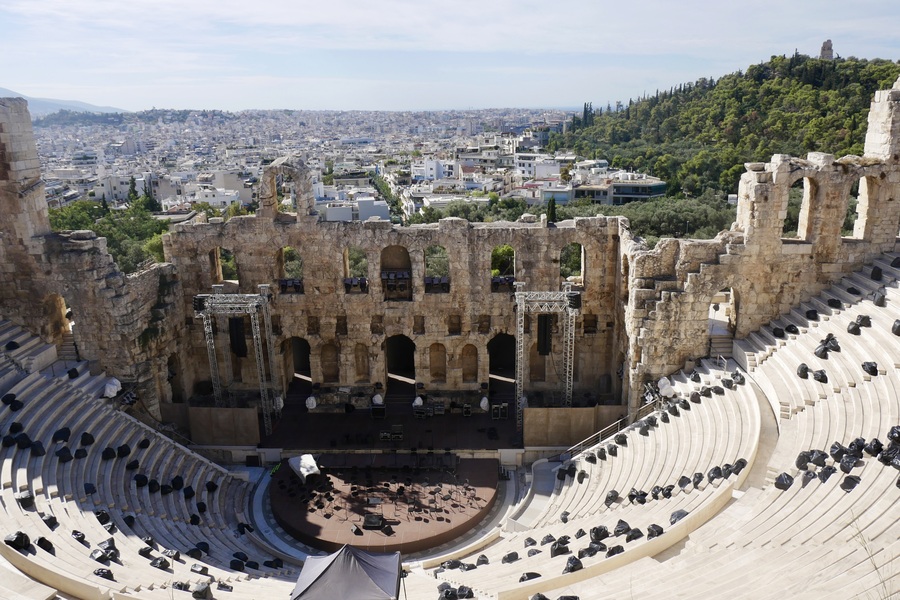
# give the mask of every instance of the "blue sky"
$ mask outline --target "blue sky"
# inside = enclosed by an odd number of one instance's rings
[[[31,96],[76,100],[134,110],[153,107],[242,109],[251,108],[422,110],[427,109],[509,107],[575,107],[588,100],[598,107],[703,77],[716,77],[795,50],[816,56],[823,40],[832,38],[837,55],[900,60],[900,3],[895,0],[811,0],[736,2],[732,0],[636,0],[615,3],[602,0],[454,0],[439,3],[427,0],[127,0],[0,0],[0,86]]]

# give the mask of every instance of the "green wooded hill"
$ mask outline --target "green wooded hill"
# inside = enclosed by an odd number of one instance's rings
[[[822,151],[837,155],[862,154],[869,107],[875,90],[890,88],[900,74],[900,63],[887,60],[842,59],[822,60],[796,54],[790,57],[774,55],[770,60],[716,80],[704,78],[613,107],[595,109],[586,104],[584,114],[575,117],[569,132],[551,137],[550,150],[570,149],[582,156],[607,159],[612,166],[650,173],[669,182],[668,194],[697,195],[708,189],[735,193],[744,162],[767,161],[772,154],[781,153],[803,156],[810,151]]]

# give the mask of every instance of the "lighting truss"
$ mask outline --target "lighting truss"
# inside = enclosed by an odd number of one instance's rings
[[[573,388],[574,346],[575,320],[580,310],[570,306],[572,282],[563,282],[563,291],[523,291],[524,282],[515,282],[516,320],[516,423],[518,432],[522,432],[524,420],[524,408],[520,400],[524,394],[525,356],[524,324],[526,313],[552,313],[564,315],[563,321],[565,397],[565,405],[571,407]]]

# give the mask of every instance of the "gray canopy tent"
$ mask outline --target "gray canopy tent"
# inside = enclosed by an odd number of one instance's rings
[[[339,551],[326,556],[311,556],[307,558],[291,596],[291,600],[399,600],[399,593],[401,574],[401,553],[383,554],[370,553],[345,544]]]

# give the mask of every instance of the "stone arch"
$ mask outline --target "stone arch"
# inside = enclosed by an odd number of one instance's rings
[[[415,384],[417,375],[415,362],[416,348],[415,343],[407,336],[401,334],[391,336],[386,339],[384,344],[385,364],[388,386],[388,392],[398,389],[404,389]]]
[[[344,277],[343,284],[345,293],[368,293],[368,257],[366,252],[363,248],[356,246],[347,246],[343,252],[343,271]]]
[[[320,350],[320,359],[323,382],[328,383],[336,383],[340,382],[340,354],[338,346],[330,342],[323,345]]]
[[[51,293],[43,298],[41,303],[43,315],[42,336],[48,343],[61,344],[66,334],[73,333],[74,315],[73,311],[67,307],[65,299],[60,295],[55,293]]]
[[[478,349],[472,344],[468,344],[463,347],[461,354],[461,363],[462,379],[463,383],[474,383],[478,381]]]
[[[392,245],[381,249],[381,270],[380,274],[385,300],[412,300],[412,269],[411,258],[406,247],[398,245]]]
[[[357,343],[354,349],[354,355],[356,382],[361,383],[369,382],[370,378],[369,355],[368,348],[365,344]]]
[[[782,225],[781,238],[786,239],[804,241],[810,241],[813,236],[813,220],[814,214],[813,207],[815,199],[818,193],[818,182],[814,178],[801,173],[794,176],[788,188],[788,195],[785,215]]]
[[[312,190],[312,184],[309,170],[303,160],[297,156],[281,156],[266,167],[260,181],[259,199],[260,209],[257,214],[262,217],[273,218],[278,211],[277,207],[279,192],[279,188],[286,197],[289,191],[293,206],[298,213],[309,214],[314,214],[314,198]]]
[[[871,241],[872,235],[872,226],[875,221],[873,213],[874,208],[877,204],[880,183],[876,176],[861,173],[848,182],[847,192],[844,196],[846,205],[844,219],[841,229],[841,235],[846,238]]]
[[[514,290],[513,284],[516,279],[516,251],[510,244],[501,244],[492,248],[490,260],[491,278],[491,292],[509,292]]]
[[[445,247],[438,245],[431,245],[424,249],[425,287],[425,293],[446,293],[450,291],[450,272],[449,255]]]
[[[430,377],[432,382],[437,382],[442,383],[446,382],[447,368],[447,355],[445,345],[438,343],[433,343],[429,349],[429,363]]]

